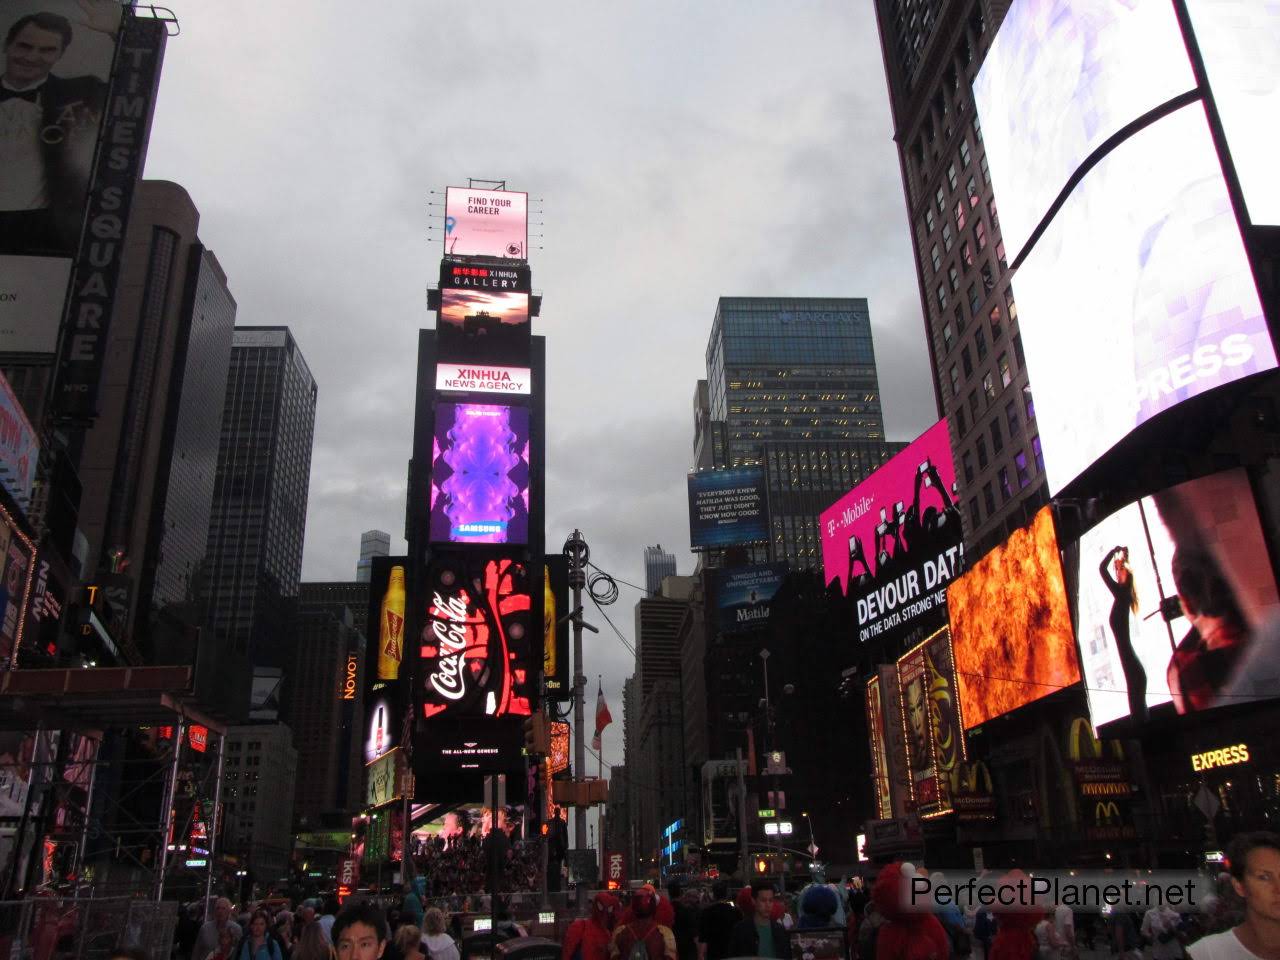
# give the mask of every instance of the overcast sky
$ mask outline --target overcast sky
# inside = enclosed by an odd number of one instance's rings
[[[869,298],[888,436],[912,439],[935,419],[908,229],[872,5],[841,0],[608,3],[455,3],[391,0],[360,6],[333,0],[168,0],[182,27],[168,47],[145,175],[182,183],[201,212],[200,235],[226,269],[241,325],[288,324],[319,384],[303,579],[352,579],[362,530],[383,528],[402,551],[418,328],[434,325],[424,294],[438,273],[442,190],[474,178],[499,178],[533,198],[531,266],[544,308],[533,329],[548,340],[547,544],[553,550],[578,526],[600,567],[642,584],[642,547],[658,541],[677,555],[681,574],[691,572],[684,485],[692,454],[692,399],[719,296],[859,296]],[[591,705],[599,672],[616,721],[605,740],[606,764],[621,762],[621,683],[632,668],[630,656],[592,610],[603,634],[587,638]],[[632,641],[636,591],[625,587],[610,617]]]

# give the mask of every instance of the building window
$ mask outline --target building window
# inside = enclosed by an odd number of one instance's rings
[[[987,397],[989,403],[993,402],[996,396],[996,392],[994,386],[994,379],[992,373],[989,372],[983,376],[982,384],[983,390]]]
[[[976,111],[972,122],[972,126],[975,136],[976,142],[980,144],[982,143],[982,137],[979,120]]]
[[[1029,385],[1023,387],[1025,412],[1028,423],[1035,418],[1034,402]]]
[[[961,259],[963,264],[966,269],[972,267],[974,262],[972,248],[967,240],[962,246],[961,253]]]
[[[976,208],[980,201],[978,193],[978,189],[975,177],[971,176],[967,179],[966,191],[971,208]]]
[[[963,405],[957,405],[954,412],[956,417],[958,429],[958,435],[962,437],[968,430],[965,412]]]
[[[971,484],[974,479],[973,459],[970,452],[965,451],[962,456],[963,473],[966,484]]]
[[[971,376],[973,372],[973,366],[970,352],[967,345],[961,350],[961,360],[964,370],[965,377]]]
[[[956,166],[953,163],[949,165],[947,172],[947,179],[951,190],[955,190],[958,182]]]
[[[938,304],[940,310],[945,310],[947,305],[947,296],[945,287],[941,282],[938,286],[936,291]]]
[[[949,352],[953,344],[954,338],[953,328],[952,324],[948,322],[943,326],[944,351]]]
[[[976,528],[980,523],[981,519],[978,501],[976,497],[970,499],[969,506],[971,524]]]
[[[941,261],[938,247],[935,243],[931,249],[931,260],[935,275],[940,269],[940,265]]]
[[[969,406],[971,418],[976,421],[980,413],[980,401],[978,391],[973,391],[969,397]]]
[[[988,515],[989,516],[995,512],[996,508],[996,503],[993,491],[992,484],[989,482],[984,485],[983,490],[984,501]]]
[[[1016,320],[1018,315],[1017,310],[1016,303],[1013,296],[1012,287],[1006,289],[1005,294],[1006,307],[1008,316],[1011,321]]]
[[[949,222],[944,222],[942,226],[942,237],[945,250],[949,252],[953,244],[953,240]]]
[[[1003,388],[1009,386],[1012,380],[1012,373],[1007,354],[1002,352],[998,358],[997,363]]]
[[[953,212],[958,232],[963,230],[966,222],[966,202],[962,199],[958,199],[955,204]]]
[[[995,198],[993,197],[988,204],[988,211],[994,229],[998,229],[999,225],[998,210]]]
[[[997,260],[1001,270],[1007,270],[1008,266],[1005,247],[1003,241],[998,241],[995,249]]]
[[[1015,465],[1016,473],[1019,485],[1019,489],[1024,489],[1030,484],[1030,475],[1028,469],[1028,463],[1025,451],[1019,451],[1015,457]]]
[[[985,437],[979,433],[976,439],[976,445],[978,466],[979,470],[985,469],[989,462],[989,457]]]
[[[984,293],[989,292],[995,287],[995,276],[989,263],[984,262],[981,264],[980,273]]]
[[[990,423],[990,432],[993,452],[998,453],[1002,451],[1004,442],[1003,437],[1003,433],[1000,426],[1000,422],[997,418]]]
[[[965,327],[965,320],[962,307],[957,305],[955,309],[954,314],[956,329],[958,334],[963,334]]]
[[[975,240],[978,251],[984,250],[987,243],[985,224],[980,218],[975,225],[974,232]]]
[[[959,275],[957,267],[953,264],[948,267],[948,277],[951,291],[954,292],[958,289],[959,281]]]
[[[980,158],[979,164],[984,184],[989,185],[990,183],[990,179],[989,170],[985,153]]]
[[[974,316],[978,316],[978,311],[981,301],[977,286],[976,284],[970,284],[967,291],[970,314]]]
[[[958,397],[960,392],[960,376],[957,366],[953,364],[950,369],[950,377],[953,395]]]
[[[1006,419],[1010,437],[1015,437],[1019,435],[1021,430],[1021,422],[1018,414],[1016,401],[1010,400],[1006,406]]]
[[[992,307],[989,317],[993,342],[998,342],[1003,335],[1002,318],[1001,308],[997,305]]]
[[[1038,435],[1032,438],[1032,448],[1035,462],[1037,467],[1037,471],[1043,473],[1044,469],[1044,465],[1040,440]]]
[[[945,213],[946,199],[945,191],[943,187],[939,186],[935,195],[936,204],[938,213],[941,214]]]
[[[1026,363],[1020,333],[1014,335],[1013,341],[1015,356],[1020,368],[1025,368]]]
[[[977,348],[979,363],[983,360],[987,353],[987,344],[985,332],[980,324],[975,332],[974,342]]]
[[[1006,501],[1012,499],[1013,495],[1013,491],[1010,483],[1009,474],[1007,466],[1002,466],[998,472],[998,481],[1001,492]]]
[[[967,138],[963,138],[959,147],[959,155],[962,167],[967,167],[971,160],[971,153]]]
[[[926,228],[926,232],[931,234],[936,226],[936,221],[931,207],[927,207],[925,211]]]

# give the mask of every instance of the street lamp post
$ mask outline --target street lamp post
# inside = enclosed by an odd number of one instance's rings
[[[816,862],[818,847],[817,848],[811,817],[807,811],[803,811],[802,815],[806,820],[808,824],[811,839],[810,852],[812,860]]]

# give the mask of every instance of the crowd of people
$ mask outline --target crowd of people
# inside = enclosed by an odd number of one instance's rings
[[[497,856],[501,871],[500,889],[510,892],[527,892],[538,890],[541,867],[541,851],[536,843],[505,839],[495,833],[488,836],[465,834],[450,838],[439,836],[429,838],[415,845],[413,858],[416,875],[426,879],[427,897],[463,897],[480,893],[488,888],[488,858],[490,844],[498,845]]]
[[[213,916],[202,924],[194,911],[181,917],[173,954],[180,960],[370,960],[461,960],[456,940],[449,934],[446,914],[438,908],[423,909],[420,898],[412,891],[397,899],[398,905],[388,911],[367,900],[355,900],[340,908],[336,899],[303,902],[295,909],[281,901],[265,902],[238,914],[229,899],[219,898],[213,906]],[[363,950],[370,940],[383,946],[371,955]]]

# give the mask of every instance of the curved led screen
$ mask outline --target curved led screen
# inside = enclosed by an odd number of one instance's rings
[[[985,150],[999,204],[1002,236],[1012,262],[1067,181],[1086,158],[1120,129],[1147,112],[1196,86],[1171,2],[1118,3],[1113,0],[1015,0],[1008,12],[972,86]]]
[[[1028,367],[1033,371],[1035,407],[1050,491],[1056,493],[1138,426],[1183,401],[1256,372],[1276,367],[1276,358],[1201,104],[1191,104],[1147,127],[1116,147],[1079,183],[1019,269],[1014,282]]]
[[[526,408],[503,405],[438,402],[436,409],[430,487],[430,538],[432,543],[488,543],[525,544],[528,540],[530,463],[529,412]]]

